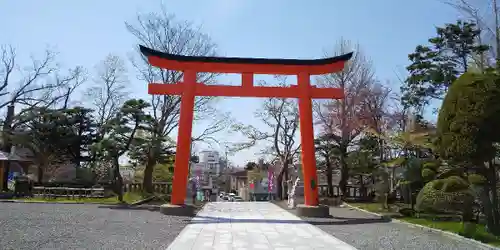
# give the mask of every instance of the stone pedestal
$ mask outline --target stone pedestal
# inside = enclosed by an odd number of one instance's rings
[[[340,196],[333,196],[335,197],[321,198],[320,199],[320,204],[326,205],[328,206],[337,207],[342,205],[343,203],[343,202]]]
[[[298,206],[297,204],[296,211],[298,216],[308,217],[325,218],[330,217],[329,211],[329,207],[327,206],[322,205],[316,206],[308,206],[303,204],[299,204]]]
[[[194,216],[196,208],[193,206],[184,204],[184,205],[183,205],[164,204],[160,206],[160,211],[161,213],[166,215],[181,216]]]

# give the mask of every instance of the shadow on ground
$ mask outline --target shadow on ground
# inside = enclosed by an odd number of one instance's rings
[[[262,219],[239,219],[219,217],[203,216],[198,215],[195,219],[190,221],[190,224],[199,224],[222,223],[258,223],[281,224],[301,224],[308,223],[314,225],[352,225],[361,224],[380,223],[384,223],[392,221],[387,218],[353,218],[339,217],[331,216],[330,218],[326,218],[311,220],[305,218],[302,220],[284,220]]]
[[[160,207],[156,205],[139,205],[135,206],[131,205],[101,205],[97,207],[100,208],[114,209],[121,210],[140,210],[155,211],[159,211],[160,209]]]
[[[116,205],[101,205],[97,207],[100,208],[114,209],[121,210],[140,210],[155,211],[160,211],[160,205],[151,205],[145,204],[141,205],[123,204],[120,204]],[[202,205],[196,205],[195,208],[196,208],[195,212],[202,208]]]

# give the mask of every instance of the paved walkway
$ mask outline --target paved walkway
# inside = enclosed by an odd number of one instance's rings
[[[355,250],[355,248],[326,233],[296,216],[271,203],[265,202],[243,202],[239,203],[227,202],[213,202],[206,205],[183,231],[179,235],[168,248],[168,250],[200,250],[209,249],[226,250],[247,249],[300,250]]]

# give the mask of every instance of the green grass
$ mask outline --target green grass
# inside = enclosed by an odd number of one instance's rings
[[[106,198],[67,198],[63,197],[51,198],[36,197],[19,199],[15,198],[14,200],[30,201],[46,202],[77,203],[86,203],[109,204],[118,204],[119,202],[117,196]],[[144,194],[133,192],[124,193],[123,201],[129,204],[145,198]]]
[[[468,238],[474,239],[487,244],[495,246],[500,246],[500,237],[497,237],[487,232],[484,225],[477,225],[475,232],[466,234],[463,229],[463,225],[462,222],[452,221],[436,221],[429,218],[401,217],[397,219],[410,223],[425,226],[432,228],[438,229],[458,234]],[[377,203],[350,203],[348,204],[371,212],[383,214],[393,213],[397,210],[397,206],[391,206],[389,211],[382,208],[381,204]]]
[[[496,237],[493,235],[487,232],[484,225],[477,225],[475,232],[468,234],[464,233],[463,226],[461,222],[445,221],[434,221],[427,219],[415,218],[411,218],[406,217],[400,219],[410,223],[421,225],[446,231],[458,234],[468,238],[474,239],[494,246],[500,246],[500,237]]]
[[[383,208],[382,210],[382,208],[381,204],[377,203],[348,203],[349,205],[357,207],[371,212],[378,213],[391,212]]]

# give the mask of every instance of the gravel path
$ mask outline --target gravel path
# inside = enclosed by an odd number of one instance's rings
[[[166,216],[159,213],[143,210],[129,210],[101,208],[97,205],[53,204],[0,203],[0,250],[15,249],[32,250],[51,249],[89,249],[93,250],[100,249],[165,249],[188,223],[191,218],[185,217]]]
[[[305,220],[337,238],[361,250],[459,250],[483,250],[484,248],[472,242],[463,242],[451,237],[446,236],[412,227],[400,223],[383,221],[376,216],[368,214],[348,208],[332,207],[330,213],[333,217],[328,219],[310,218],[301,218]],[[284,207],[280,202],[279,206]],[[293,213],[292,209],[288,211]]]

